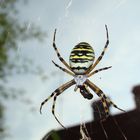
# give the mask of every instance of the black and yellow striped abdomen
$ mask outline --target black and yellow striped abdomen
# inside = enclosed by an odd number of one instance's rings
[[[84,74],[86,71],[93,63],[95,56],[93,48],[87,43],[86,42],[82,42],[78,44],[73,48],[73,49],[70,55],[70,59],[69,60],[70,66],[74,73],[75,72],[77,74]]]

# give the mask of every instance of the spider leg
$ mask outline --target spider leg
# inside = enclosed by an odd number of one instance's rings
[[[105,113],[105,117],[106,119],[109,115],[109,107],[106,100],[102,97],[101,98],[102,104],[104,108]],[[102,120],[104,120],[103,118]],[[99,96],[99,95],[98,94],[98,96]]]
[[[59,124],[65,129],[67,128],[65,127],[64,126],[59,120],[55,114],[55,107],[57,96],[59,96],[61,93],[58,92],[54,97],[52,109],[52,113]]]
[[[108,66],[110,67],[106,67],[98,69],[88,74],[87,73],[87,77],[89,77],[101,71],[106,70],[112,67],[113,66]]]
[[[74,76],[74,74],[66,69],[62,67],[57,64],[52,60],[53,64],[60,69],[68,74],[72,76]]]
[[[56,95],[57,90],[57,88],[50,96],[41,103],[40,108],[40,114],[42,114],[42,108],[45,103],[52,97],[54,96],[55,93]]]
[[[62,92],[70,87],[75,84],[75,83],[74,79],[64,84],[56,90],[55,89],[56,95],[55,93],[52,107],[52,113],[59,124],[64,128],[65,128],[60,122],[56,116],[55,113],[55,107],[57,96],[59,96]]]
[[[105,115],[106,119],[109,115],[109,108],[107,102],[105,97],[104,99],[104,93],[96,86],[91,82],[88,80],[87,79],[86,84],[98,95],[101,99],[102,103],[105,113]]]
[[[70,80],[72,81],[68,82],[57,89],[57,92],[54,96],[53,104],[52,109],[52,113],[59,124],[64,128],[65,128],[62,124],[61,122],[60,124],[60,122],[56,116],[55,113],[55,107],[57,96],[58,96],[65,90],[76,83],[75,82],[74,80]]]
[[[105,26],[106,30],[106,32],[107,40],[104,48],[101,54],[92,66],[88,69],[86,73],[88,74],[88,73],[92,71],[101,60],[104,55],[105,52],[109,43],[108,29],[106,24]]]
[[[100,98],[101,96],[102,102],[103,100],[103,105],[106,106],[105,104],[107,103],[114,106],[116,108],[124,112],[125,112],[125,111],[121,109],[108,98],[99,87],[98,87],[89,80],[87,78],[87,81],[85,83],[97,94]],[[107,112],[106,109],[105,111]],[[105,108],[106,108],[106,107],[105,106]]]
[[[62,58],[57,48],[55,43],[56,29],[55,30],[53,40],[53,47],[60,61],[70,70],[71,70],[70,66],[68,65],[66,61]]]
[[[74,84],[75,84],[75,81],[73,80],[70,81],[64,84],[58,88],[46,99],[41,103],[40,108],[40,115],[42,112],[41,111],[44,104],[52,97],[56,94],[61,93],[68,88]]]

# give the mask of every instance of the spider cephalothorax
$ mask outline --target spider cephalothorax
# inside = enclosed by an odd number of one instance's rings
[[[54,98],[52,109],[52,112],[55,118],[61,126],[65,128],[60,122],[57,118],[55,114],[55,104],[57,97],[58,96],[65,90],[73,85],[76,85],[74,90],[76,91],[79,87],[80,91],[81,95],[82,94],[84,98],[88,99],[92,99],[93,95],[90,93],[89,88],[95,92],[101,99],[104,109],[106,116],[110,115],[109,114],[108,108],[108,104],[112,105],[122,111],[124,111],[123,110],[119,108],[104,94],[102,90],[89,80],[88,77],[89,77],[101,71],[108,69],[112,67],[105,67],[100,69],[94,70],[94,69],[96,66],[101,60],[106,50],[109,43],[108,30],[106,24],[105,26],[106,30],[107,40],[104,48],[101,54],[94,63],[95,56],[93,48],[87,43],[86,42],[82,42],[76,45],[73,49],[70,55],[69,64],[71,65],[68,65],[66,61],[62,58],[56,46],[55,41],[56,30],[55,29],[53,41],[53,46],[56,52],[58,57],[63,64],[68,68],[66,69],[60,66],[53,61],[52,61],[56,67],[60,68],[61,70],[74,77],[72,80],[64,84],[58,88],[46,99],[41,103],[40,110],[40,114],[41,112],[42,107],[51,97],[55,97]]]

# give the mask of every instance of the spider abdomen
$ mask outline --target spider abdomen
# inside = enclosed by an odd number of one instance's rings
[[[87,43],[86,42],[82,42],[78,44],[73,48],[73,49],[70,55],[70,59],[69,60],[70,66],[74,73],[75,72],[77,74],[84,74],[86,71],[93,63],[95,56],[93,48]]]

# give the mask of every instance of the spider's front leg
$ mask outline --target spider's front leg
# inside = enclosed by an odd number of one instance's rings
[[[99,87],[98,87],[89,80],[87,79],[85,83],[86,84],[101,98],[105,111],[107,117],[109,115],[108,104],[111,105],[112,105],[116,108],[124,112],[125,112],[125,111],[121,109],[108,98]]]
[[[75,84],[75,83],[74,79],[64,84],[58,88],[46,99],[41,103],[40,110],[40,114],[41,112],[42,106],[52,97],[54,96],[54,100],[52,108],[52,112],[55,118],[60,125],[64,128],[65,128],[60,122],[57,118],[55,114],[55,104],[57,96],[58,96],[64,91],[70,87]]]

